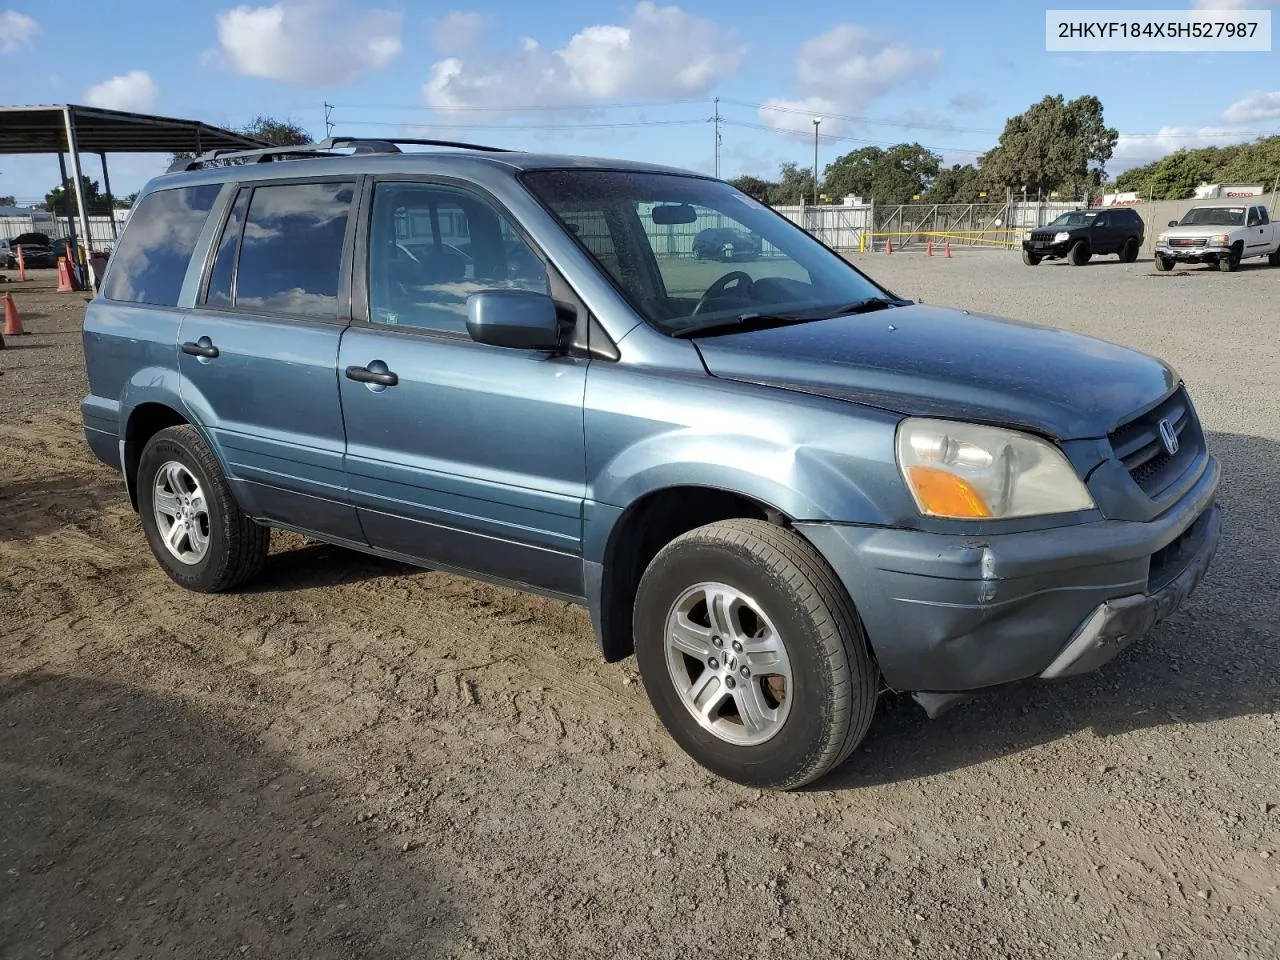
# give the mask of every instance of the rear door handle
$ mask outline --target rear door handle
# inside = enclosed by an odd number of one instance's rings
[[[181,349],[184,354],[211,359],[219,356],[219,352],[218,348],[210,343],[204,344],[189,341],[181,344]]]
[[[353,381],[376,384],[384,386],[394,386],[398,384],[398,377],[396,373],[389,371],[384,372],[370,370],[366,367],[353,365],[345,368],[345,376]]]

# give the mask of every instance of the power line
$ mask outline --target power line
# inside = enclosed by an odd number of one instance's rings
[[[513,131],[531,130],[584,129],[606,129],[638,127],[701,125],[707,121],[700,118],[691,119],[605,122],[591,123],[545,123],[537,124],[515,123],[461,124],[440,124],[428,120],[402,121],[344,121],[343,126],[389,127],[394,126],[415,126],[434,129],[497,129]],[[722,119],[722,123],[729,122]]]

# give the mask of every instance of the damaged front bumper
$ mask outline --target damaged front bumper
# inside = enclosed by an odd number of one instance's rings
[[[1097,668],[1178,608],[1201,581],[1217,549],[1221,520],[1215,497],[1220,473],[1217,461],[1209,456],[1195,485],[1159,518],[1145,522],[1104,520],[1053,529],[978,538],[838,524],[803,523],[796,526],[827,558],[857,607],[886,685],[894,690],[940,694],[968,692],[1028,678],[1068,676]]]
[[[1154,255],[1182,263],[1216,262],[1231,255],[1231,248],[1222,246],[1186,247],[1156,246]]]

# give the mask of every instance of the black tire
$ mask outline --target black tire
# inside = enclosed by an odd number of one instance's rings
[[[1091,255],[1087,241],[1079,240],[1071,248],[1068,257],[1069,263],[1074,266],[1082,266],[1088,263],[1091,258]]]
[[[1140,244],[1136,238],[1131,237],[1125,243],[1120,254],[1120,261],[1126,263],[1135,263],[1139,256]]]
[[[1268,255],[1268,264],[1271,266],[1280,266],[1280,248]]]
[[[265,564],[269,547],[270,529],[256,523],[242,511],[232,495],[215,457],[196,428],[188,424],[163,429],[153,436],[144,448],[138,468],[137,489],[139,512],[150,547],[160,565],[173,581],[186,589],[202,593],[216,593],[229,590],[244,583],[259,573]],[[164,544],[154,509],[156,476],[162,466],[173,461],[179,463],[196,478],[205,494],[208,519],[208,548],[202,559],[192,564],[185,563],[172,555]]]
[[[781,790],[795,789],[816,780],[843,762],[865,736],[877,704],[878,676],[857,612],[838,580],[815,549],[795,532],[758,520],[728,520],[698,528],[675,539],[658,553],[643,575],[636,597],[633,624],[637,660],[652,707],[674,740],[698,763],[721,777],[751,787]],[[791,662],[793,681],[786,693],[793,700],[785,720],[770,739],[753,747],[729,743],[700,725],[683,703],[668,668],[665,637],[667,617],[678,597],[689,588],[706,580],[722,583],[751,597],[776,626]]]
[[[1177,263],[1173,259],[1164,257],[1157,254],[1155,257],[1155,267],[1158,272],[1167,272],[1173,270]]]
[[[1240,265],[1241,259],[1240,252],[1233,249],[1229,255],[1225,257],[1220,257],[1217,262],[1218,269],[1222,272],[1236,272]]]
[[[1029,266],[1037,266],[1041,261],[1041,257],[1024,248],[1022,251],[1022,259],[1024,263]]]

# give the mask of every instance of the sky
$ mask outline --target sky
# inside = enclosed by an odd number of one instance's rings
[[[820,116],[820,164],[865,145],[915,141],[941,154],[947,164],[970,162],[995,143],[1007,118],[1048,94],[1095,95],[1103,101],[1106,121],[1123,135],[1106,170],[1112,175],[1181,147],[1226,144],[1280,131],[1280,60],[1275,53],[1046,53],[1044,9],[1096,7],[1096,2],[989,0],[981,6],[946,0],[768,3],[713,0],[635,3],[376,0],[281,0],[273,4],[219,0],[145,0],[36,2],[0,0],[0,104],[79,103],[242,126],[259,113],[292,119],[319,139],[326,134],[326,107],[336,135],[438,137],[536,150],[655,161],[713,173],[716,97],[723,118],[720,175],[773,175],[782,161],[813,164],[813,116]],[[39,201],[58,180],[55,157],[0,157],[0,194]],[[131,192],[164,169],[164,156],[112,157],[111,184],[117,194]],[[1278,0],[1113,0],[1113,8],[1272,7]],[[92,157],[85,170],[97,180],[101,171]]]

